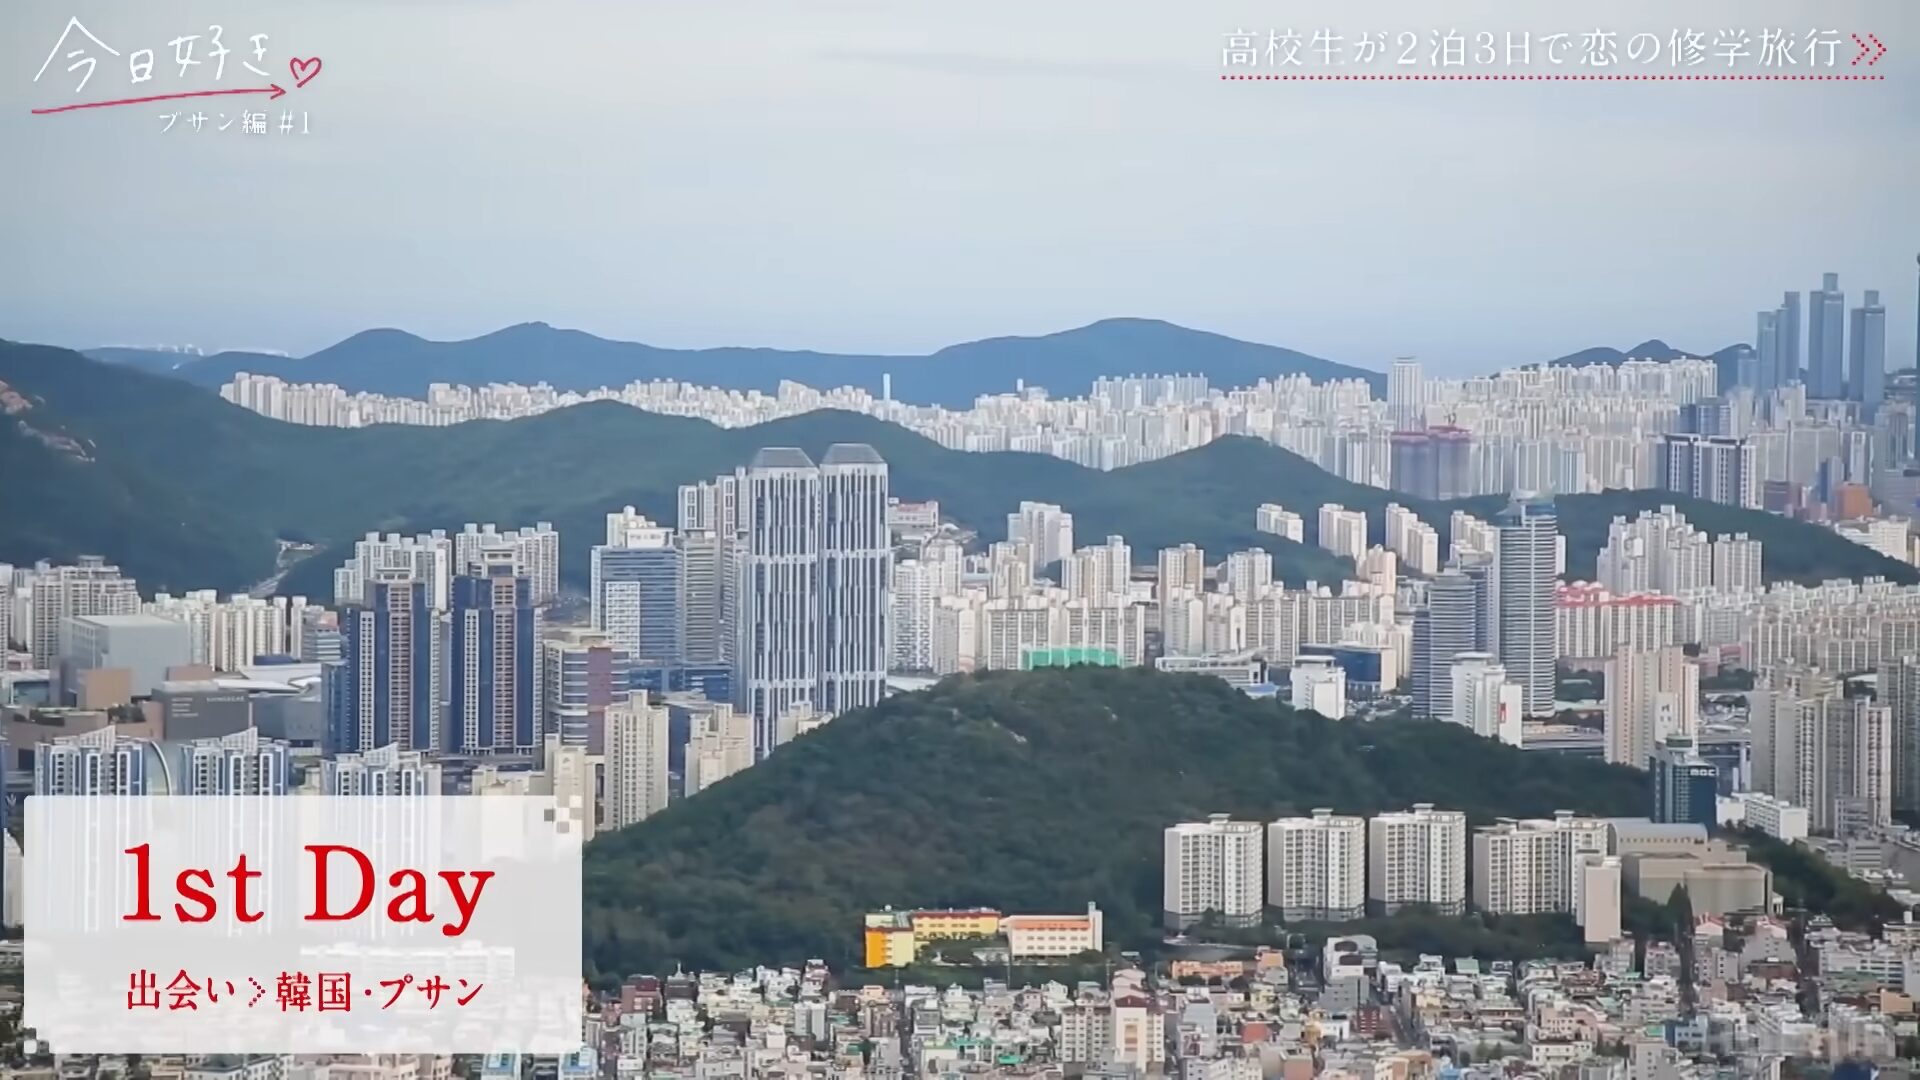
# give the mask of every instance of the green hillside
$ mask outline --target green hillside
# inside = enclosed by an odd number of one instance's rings
[[[1046,455],[953,452],[898,426],[850,413],[820,412],[736,430],[599,402],[513,422],[476,422],[445,428],[389,426],[355,430],[303,427],[262,418],[189,384],[48,347],[0,343],[0,377],[22,402],[0,418],[0,472],[8,481],[6,513],[0,513],[0,562],[101,553],[117,561],[149,589],[245,588],[274,574],[277,537],[329,545],[282,581],[281,591],[326,597],[344,545],[367,532],[457,528],[467,521],[553,522],[563,535],[563,571],[584,584],[587,546],[603,534],[604,513],[630,503],[659,520],[672,520],[677,486],[734,470],[762,446],[791,444],[817,455],[833,442],[869,442],[889,461],[894,492],[907,499],[938,499],[947,515],[993,540],[1003,534],[1005,515],[1025,499],[1057,502],[1072,512],[1083,543],[1118,532],[1141,553],[1190,540],[1215,556],[1257,544],[1276,554],[1276,571],[1292,582],[1339,579],[1343,560],[1252,530],[1255,506],[1274,501],[1308,512],[1327,500],[1370,511],[1380,531],[1380,510],[1397,496],[1334,477],[1294,454],[1257,440],[1229,437],[1188,453],[1121,470],[1098,473]],[[1689,507],[1707,528],[1747,530],[1768,540],[1768,569],[1783,577],[1886,575],[1920,581],[1914,570],[1811,526],[1724,507]],[[1654,492],[1562,499],[1574,573],[1587,575],[1610,515],[1673,500]],[[1445,531],[1448,509],[1402,500]]]
[[[861,912],[885,906],[995,906],[1015,912],[1072,913],[1095,901],[1106,914],[1110,940],[1127,948],[1153,941],[1159,918],[1163,828],[1218,812],[1259,820],[1320,807],[1365,814],[1425,802],[1465,810],[1474,822],[1570,809],[1615,816],[1646,813],[1647,774],[1572,757],[1526,753],[1439,723],[1337,722],[1251,699],[1215,678],[1084,667],[957,678],[840,718],[777,752],[767,761],[632,828],[598,837],[586,850],[584,927],[591,974],[603,977],[647,970],[718,968],[820,957],[839,967],[856,955]]]

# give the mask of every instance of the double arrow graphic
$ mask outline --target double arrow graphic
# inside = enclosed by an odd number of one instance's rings
[[[1887,52],[1886,46],[1872,33],[1867,34],[1864,41],[1860,34],[1855,33],[1850,35],[1861,50],[1851,62],[1851,66],[1860,66],[1864,58],[1867,67],[1875,65]]]

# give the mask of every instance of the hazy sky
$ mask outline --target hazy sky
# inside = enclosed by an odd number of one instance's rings
[[[1469,371],[1656,336],[1698,351],[1751,337],[1754,312],[1836,270],[1852,304],[1868,286],[1886,294],[1891,368],[1912,363],[1920,224],[1920,4],[1910,0],[1609,0],[1312,0],[1296,3],[1196,0],[726,0],[350,0],[97,3],[0,0],[0,143],[8,149],[0,223],[0,336],[75,345],[172,343],[310,351],[370,325],[457,339],[530,319],[674,347],[737,344],[857,351],[922,351],[984,335],[1045,333],[1116,314],[1158,317],[1375,368],[1412,353],[1436,370]],[[1881,83],[1554,84],[1228,83],[1218,80],[1229,30],[1316,32],[1418,32],[1422,67],[1432,31],[1632,35],[1718,29],[1874,32],[1888,44]],[[259,32],[270,34],[263,67],[284,84],[289,56],[321,56],[322,74],[278,101],[236,96],[31,116],[30,108],[152,93],[265,84],[238,67]],[[231,51],[223,81],[179,76],[168,41],[217,22]],[[32,80],[73,14],[111,48],[81,94],[62,57]],[[243,106],[307,114],[308,136],[214,130]],[[146,46],[159,53],[152,82],[131,85],[124,55]]]

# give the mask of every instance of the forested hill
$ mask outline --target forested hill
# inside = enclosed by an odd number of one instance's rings
[[[1569,809],[1610,816],[1645,815],[1649,797],[1646,773],[1567,756],[1531,754],[1434,722],[1338,722],[1250,698],[1218,679],[1127,669],[1079,668],[958,677],[844,716],[776,752],[768,760],[631,828],[597,837],[586,851],[586,934],[590,967],[598,977],[673,968],[719,969],[820,957],[839,967],[857,956],[862,912],[887,906],[994,906],[1010,912],[1073,913],[1096,901],[1105,912],[1110,940],[1130,948],[1154,938],[1159,917],[1163,828],[1217,812],[1262,821],[1319,807],[1364,814],[1426,802],[1466,811],[1473,822]]]

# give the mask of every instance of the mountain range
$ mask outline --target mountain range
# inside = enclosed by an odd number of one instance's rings
[[[584,585],[587,547],[604,534],[604,514],[629,504],[667,523],[675,518],[677,486],[731,472],[764,446],[795,446],[817,456],[834,442],[869,442],[889,464],[892,490],[902,498],[939,500],[943,515],[991,540],[1004,535],[1005,516],[1024,500],[1058,503],[1073,513],[1080,542],[1123,534],[1139,554],[1190,540],[1212,555],[1260,545],[1273,554],[1277,573],[1291,582],[1340,580],[1350,567],[1313,544],[1313,508],[1332,501],[1369,513],[1377,540],[1390,501],[1409,507],[1445,535],[1453,508],[1491,514],[1498,497],[1435,505],[1345,481],[1266,441],[1234,437],[1142,465],[1102,473],[1042,454],[955,452],[894,424],[847,412],[818,412],[732,430],[601,401],[510,422],[479,421],[448,427],[318,428],[269,420],[181,380],[96,361],[64,349],[0,342],[0,472],[7,480],[0,522],[0,561],[22,563],[95,552],[117,561],[147,589],[244,589],[276,577],[279,541],[298,541],[323,549],[277,581],[282,592],[329,598],[332,570],[366,531],[410,532],[489,521],[508,526],[550,521],[563,533],[562,570],[572,584]],[[1746,532],[1764,541],[1768,577],[1804,580],[1875,575],[1920,582],[1920,572],[1811,524],[1652,492],[1611,492],[1559,499],[1570,577],[1589,577],[1612,516],[1672,503],[1710,532]],[[1309,544],[1297,544],[1253,529],[1255,508],[1269,501],[1306,511]]]
[[[465,341],[430,341],[394,328],[367,330],[304,358],[230,351],[207,356],[119,347],[91,350],[88,356],[217,388],[242,370],[294,382],[329,383],[354,391],[423,398],[431,384],[546,383],[556,389],[582,391],[640,380],[673,379],[728,389],[773,392],[784,379],[823,388],[857,386],[879,395],[885,374],[897,401],[965,408],[981,395],[1010,392],[1018,385],[1047,387],[1058,394],[1084,395],[1096,378],[1148,373],[1205,374],[1217,387],[1249,386],[1261,379],[1301,373],[1314,379],[1365,379],[1384,397],[1385,375],[1276,346],[1257,344],[1152,319],[1115,318],[1048,335],[999,337],[958,344],[921,356],[849,355],[753,348],[673,349],[606,339],[541,323],[520,324]],[[1690,355],[1654,339],[1629,350],[1591,348],[1548,363],[1616,363],[1628,356],[1665,360]],[[1712,355],[1726,368],[1739,345]]]

